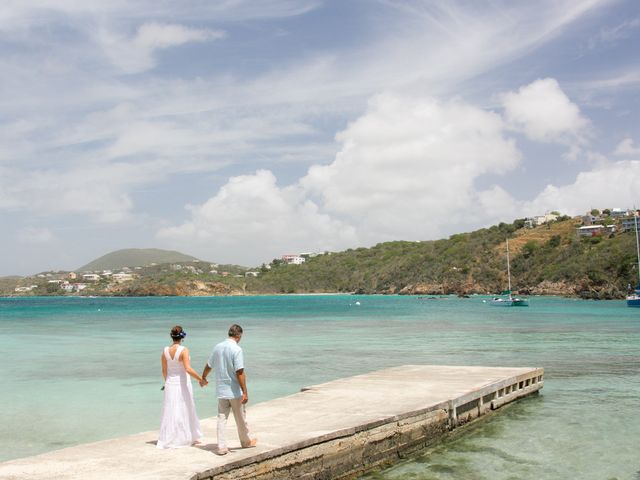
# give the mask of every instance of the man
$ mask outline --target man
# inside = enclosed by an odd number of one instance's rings
[[[255,446],[258,441],[250,438],[246,418],[245,406],[248,401],[248,394],[244,369],[243,352],[239,345],[243,332],[242,326],[235,324],[230,327],[227,340],[220,343],[215,346],[203,370],[201,386],[207,385],[207,375],[215,369],[216,391],[218,402],[217,440],[218,454],[223,455],[229,453],[225,438],[225,428],[230,411],[233,411],[241,446],[247,448]]]

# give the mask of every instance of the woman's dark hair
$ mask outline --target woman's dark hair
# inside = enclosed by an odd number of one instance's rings
[[[181,326],[177,325],[171,329],[170,335],[174,340],[178,340],[182,339],[186,337],[186,333]]]

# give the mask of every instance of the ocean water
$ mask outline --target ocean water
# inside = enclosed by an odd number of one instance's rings
[[[304,386],[397,365],[420,364],[545,367],[545,385],[540,396],[524,399],[458,432],[422,454],[405,459],[385,470],[364,475],[363,479],[569,479],[640,480],[640,309],[627,308],[623,301],[591,301],[532,297],[529,308],[494,308],[483,302],[484,297],[432,299],[394,296],[335,296],[291,296],[158,298],[0,298],[0,328],[3,334],[0,406],[0,460],[8,460],[78,444],[158,428],[162,397],[160,356],[171,326],[181,324],[188,333],[185,344],[190,350],[194,368],[201,370],[213,345],[225,337],[229,324],[240,323],[245,330],[243,341],[251,404],[294,393]],[[200,418],[216,415],[213,389],[194,389]]]

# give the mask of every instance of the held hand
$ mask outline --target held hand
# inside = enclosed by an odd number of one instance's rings
[[[241,403],[244,404],[248,403],[248,401],[249,399],[247,394],[245,393],[243,393]]]
[[[206,387],[204,386],[208,385],[208,381],[205,379],[201,379],[199,382],[199,383],[201,387]]]

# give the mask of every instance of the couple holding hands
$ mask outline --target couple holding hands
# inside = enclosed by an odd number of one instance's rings
[[[218,403],[217,430],[217,453],[223,455],[229,452],[225,437],[225,428],[230,412],[233,411],[241,446],[245,448],[256,446],[256,440],[250,437],[246,420],[245,405],[248,401],[248,397],[242,350],[238,344],[242,336],[243,330],[239,325],[233,324],[228,331],[228,338],[214,347],[201,375],[191,368],[188,349],[181,344],[187,333],[179,326],[173,327],[170,334],[173,344],[164,348],[161,359],[163,376],[165,380],[164,391],[164,398],[159,436],[156,448],[175,448],[193,445],[199,443],[202,433],[193,398],[192,384],[188,376],[195,378],[202,388],[208,384],[207,377],[212,370],[215,374],[216,392]]]

